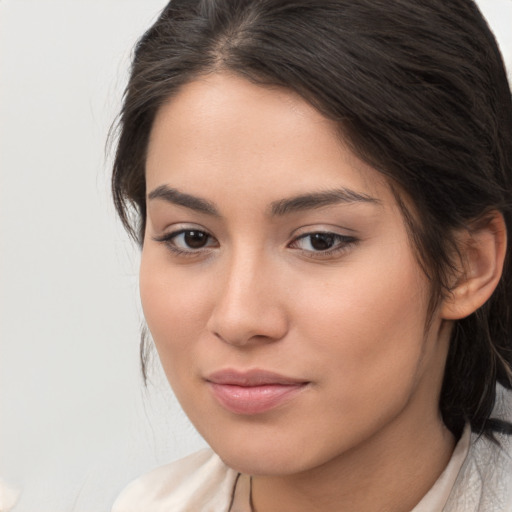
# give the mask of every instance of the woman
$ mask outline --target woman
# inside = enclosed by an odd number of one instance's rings
[[[122,221],[142,246],[140,285],[144,313],[167,377],[189,418],[212,448],[160,469],[133,483],[116,502],[114,511],[227,511],[234,512],[313,511],[512,511],[511,427],[505,388],[511,389],[512,273],[506,233],[512,224],[512,104],[497,43],[471,0],[440,1],[320,0],[172,0],[137,46],[122,113],[113,180],[114,198]]]

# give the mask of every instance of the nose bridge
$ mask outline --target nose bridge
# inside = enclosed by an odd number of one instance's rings
[[[265,273],[263,270],[264,262],[262,256],[252,251],[238,251],[233,254],[226,270],[225,293],[228,304],[232,300],[235,302],[245,302],[250,296],[250,289],[254,292],[257,281],[256,276],[263,277]]]
[[[269,257],[265,255],[263,251],[257,251],[246,247],[233,250],[225,262],[221,273],[222,277],[219,281],[218,299],[214,307],[209,324],[210,330],[224,341],[233,344],[243,345],[248,343],[252,340],[275,340],[281,338],[286,331],[286,317],[279,299],[278,289],[276,285],[278,278],[278,270]]]

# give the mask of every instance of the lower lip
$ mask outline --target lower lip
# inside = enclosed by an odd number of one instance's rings
[[[216,400],[225,408],[231,412],[238,414],[252,415],[267,412],[290,400],[303,390],[307,384],[286,385],[276,384],[268,384],[256,386],[241,386],[221,384],[209,382],[209,385]]]

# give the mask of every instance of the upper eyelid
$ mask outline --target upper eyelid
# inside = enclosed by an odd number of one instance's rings
[[[355,238],[354,234],[349,234],[339,233],[335,231],[325,230],[310,230],[312,231],[308,231],[294,235],[293,239],[298,239],[312,235],[317,234],[332,235],[336,237],[347,238]]]
[[[213,236],[210,230],[199,224],[184,222],[176,222],[178,223],[173,223],[167,226],[162,229],[156,230],[161,232],[163,234],[160,236],[167,236],[179,233],[185,231],[200,231],[205,233],[211,236]]]
[[[340,239],[344,239],[348,244],[348,239],[355,242],[355,241],[359,240],[359,236],[357,234],[355,230],[342,227],[338,226],[326,227],[323,228],[311,226],[307,226],[304,228],[300,228],[294,231],[290,237],[287,245],[289,245],[300,239],[316,234],[320,234],[331,235]]]
[[[344,226],[329,224],[316,223],[310,225],[302,226],[293,230],[290,237],[296,237],[309,234],[320,233],[328,233],[336,235],[345,236],[355,236],[358,230]]]
[[[168,240],[175,237],[188,231],[195,231],[204,233],[213,239],[218,240],[209,230],[199,226],[192,225],[188,225],[184,222],[182,227],[168,227],[161,230],[161,234],[153,234],[151,238],[156,241],[163,241]]]
[[[212,235],[208,230],[188,227],[178,229],[170,230],[165,232],[161,235],[154,237],[155,238],[168,239],[173,238],[190,231],[196,232],[200,232],[205,234],[209,237],[216,240],[216,237]]]

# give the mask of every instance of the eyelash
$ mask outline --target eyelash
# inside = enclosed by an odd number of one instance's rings
[[[355,237],[343,235],[327,231],[312,231],[301,235],[293,239],[287,246],[288,247],[299,251],[310,258],[325,258],[349,250],[351,246],[358,242]],[[177,246],[175,242],[176,238],[183,234],[190,233],[200,234],[206,236],[207,242],[216,239],[206,231],[200,229],[184,228],[164,235],[160,237],[154,237],[153,240],[157,242],[164,243],[171,252],[178,256],[192,257],[205,254],[213,247],[206,245],[205,247],[184,249]],[[310,237],[310,245],[311,243],[311,237],[318,235],[331,238],[334,243],[333,247],[323,250],[307,250],[295,246],[301,241]]]
[[[293,240],[287,247],[295,248],[294,245],[303,240],[310,238],[310,246],[312,241],[311,237],[318,235],[331,238],[334,243],[332,247],[324,250],[308,250],[297,248],[301,252],[311,258],[315,258],[320,259],[339,254],[349,250],[357,241],[356,237],[343,235],[337,233],[326,231],[314,231],[312,232],[304,233]]]
[[[195,249],[194,248],[186,249],[182,249],[176,245],[175,240],[178,236],[188,233],[195,233],[207,236],[207,240],[215,240],[209,233],[201,229],[185,228],[157,237],[152,238],[154,241],[164,243],[171,252],[178,256],[193,257],[204,253],[210,249],[208,246]]]

